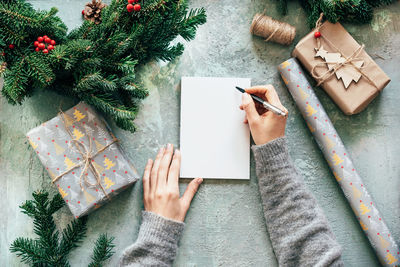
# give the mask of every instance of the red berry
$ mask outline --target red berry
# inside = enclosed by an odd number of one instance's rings
[[[9,47],[9,49],[14,49],[15,47],[15,45],[14,44],[10,44]]]
[[[85,15],[85,10],[82,10],[81,14],[82,12],[82,15]]]
[[[43,43],[44,38],[42,37],[38,37],[37,40],[38,41],[41,43],[42,41]]]
[[[140,11],[141,7],[141,5],[140,4],[136,4],[134,5],[134,9],[136,12]]]
[[[50,44],[54,46],[56,44],[55,40],[51,40]]]
[[[46,35],[44,35],[43,38],[44,39],[48,38],[48,36]]]
[[[132,4],[128,4],[126,7],[128,12],[132,12],[134,10],[134,6]]]
[[[136,1],[134,0],[128,0],[129,5],[130,4],[132,4]]]
[[[38,41],[35,41],[34,44],[35,47],[38,47],[39,43]]]
[[[38,48],[41,50],[45,49],[45,44],[43,43],[39,43]]]
[[[49,51],[46,49],[45,48],[42,52],[45,54],[47,54]]]
[[[134,0],[135,2],[139,2],[139,0]]]
[[[49,50],[49,51],[54,49],[54,46],[52,45],[48,45],[47,49]]]
[[[51,40],[50,38],[46,38],[44,39],[45,43],[49,43],[48,44],[52,41]]]
[[[320,38],[321,37],[321,33],[318,31],[314,33],[314,37],[316,38]]]
[[[39,47],[36,47],[35,50],[37,52],[41,51],[40,50]]]

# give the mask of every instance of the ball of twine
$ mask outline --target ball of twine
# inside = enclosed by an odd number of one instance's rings
[[[260,14],[256,14],[253,19],[250,29],[250,32],[255,35],[265,38],[265,41],[271,41],[285,45],[291,44],[294,38],[296,33],[296,28],[284,22],[278,21],[268,16]]]

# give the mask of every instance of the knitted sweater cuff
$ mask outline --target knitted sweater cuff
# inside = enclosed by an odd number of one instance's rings
[[[279,137],[265,144],[261,145],[252,145],[252,149],[256,161],[257,169],[262,170],[266,170],[277,165],[282,165],[282,162],[288,162],[288,158],[289,156],[287,147],[286,138],[284,137]]]
[[[184,227],[185,223],[169,219],[152,212],[144,211],[142,213],[143,220],[140,229],[137,241],[142,242],[156,243],[161,245],[170,246],[176,247],[182,234]]]

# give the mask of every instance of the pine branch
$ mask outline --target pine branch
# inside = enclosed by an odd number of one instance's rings
[[[180,32],[181,37],[185,39],[187,41],[194,39],[196,32],[197,27],[205,23],[206,21],[206,15],[204,7],[199,9],[192,9],[187,16],[183,19],[179,25],[182,25]]]
[[[152,60],[171,60],[182,54],[184,48],[181,43],[170,45],[179,35],[186,40],[192,40],[199,25],[204,24],[206,20],[205,9],[188,10],[187,0],[152,0],[141,2],[142,8],[140,12],[127,13],[126,2],[119,0],[112,0],[110,5],[101,10],[102,22],[97,24],[87,21],[67,35],[66,25],[56,15],[57,9],[53,8],[49,11],[37,11],[24,0],[3,1],[0,4],[0,51],[11,43],[15,45],[15,49],[8,49],[4,60],[7,64],[5,75],[5,84],[2,92],[11,104],[21,103],[25,97],[30,95],[32,87],[45,88],[54,90],[61,94],[85,100],[113,119],[119,127],[133,132],[135,128],[133,121],[140,107],[139,100],[145,98],[149,92],[135,80],[135,69]],[[57,44],[55,49],[46,54],[34,52],[33,41],[45,34],[56,39]]]
[[[300,4],[304,7],[308,16],[307,20],[310,28],[314,27],[320,13],[323,12],[326,18],[330,21],[334,23],[338,21],[356,23],[362,24],[363,23],[369,23],[373,17],[373,7],[377,7],[383,5],[387,5],[396,1],[394,0],[321,0],[299,0]],[[286,14],[287,7],[286,0],[277,0],[278,2],[277,8],[282,14]]]
[[[93,254],[91,258],[91,263],[87,266],[92,267],[101,267],[104,262],[110,258],[111,258],[114,253],[113,249],[115,246],[113,243],[114,237],[108,237],[107,234],[101,234],[97,240],[94,247]]]
[[[87,219],[86,215],[85,217],[80,218],[73,221],[69,224],[67,226],[63,231],[62,236],[59,247],[59,255],[62,255],[62,257],[66,257],[70,252],[72,249],[78,247],[84,238],[87,229],[86,225]]]
[[[16,64],[10,68],[12,69],[7,68],[4,73],[4,83],[2,91],[3,96],[5,96],[10,103],[14,104],[21,103],[23,99],[27,94],[27,86],[29,81],[28,74],[25,68],[25,58],[21,58],[18,65]]]
[[[47,262],[47,259],[45,259],[44,253],[45,252],[38,248],[40,247],[40,246],[37,241],[28,238],[24,238],[20,237],[13,241],[13,242],[10,247],[10,251],[15,254],[19,257],[21,257],[21,262],[29,264],[33,264],[41,262]]]

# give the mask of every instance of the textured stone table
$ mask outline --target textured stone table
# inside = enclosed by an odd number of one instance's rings
[[[343,259],[347,266],[375,266],[379,264],[368,242],[296,107],[276,72],[276,66],[290,56],[292,48],[269,43],[249,35],[249,28],[253,15],[268,6],[268,14],[279,18],[275,10],[276,0],[241,0],[227,1],[196,0],[190,2],[193,7],[203,6],[207,9],[208,23],[200,27],[195,40],[187,44],[183,56],[171,63],[151,63],[140,70],[140,78],[150,91],[150,95],[144,102],[136,122],[139,129],[134,135],[113,127],[130,157],[141,173],[147,159],[155,155],[158,147],[168,142],[179,145],[179,118],[180,76],[225,76],[251,77],[253,85],[271,83],[275,85],[284,104],[290,111],[287,132],[291,154],[296,166],[323,209],[343,250]],[[349,117],[344,115],[327,96],[323,91],[316,91],[348,149],[358,170],[392,232],[395,240],[400,244],[400,145],[399,107],[400,95],[398,91],[400,52],[400,7],[399,2],[390,6],[376,9],[372,25],[345,25],[356,40],[366,44],[366,49],[393,80],[379,97],[361,114]],[[177,266],[276,266],[277,264],[265,226],[253,162],[250,181],[205,181],[198,193],[187,216],[187,224],[175,264]],[[17,207],[24,201],[31,198],[32,191],[42,188],[56,193],[47,174],[25,140],[25,134],[28,130],[55,116],[61,101],[64,108],[70,108],[77,100],[62,97],[50,92],[40,92],[25,101],[23,106],[12,106],[0,97],[0,191],[2,202],[0,209],[0,266],[21,266],[19,259],[7,251],[10,244],[17,236],[33,236],[32,223]],[[116,254],[108,264],[115,267],[121,250],[136,239],[141,218],[142,202],[142,185],[138,184],[89,216],[87,237],[80,248],[74,250],[70,258],[72,266],[84,266],[89,260],[94,241],[100,233],[106,232],[116,237]],[[86,1],[80,0],[49,1],[34,0],[33,5],[42,9],[58,6],[61,16],[71,30],[81,23],[81,11]],[[305,14],[295,0],[289,7],[290,15],[282,19],[296,26],[298,32],[295,43],[310,30],[305,24]],[[57,214],[56,222],[62,227],[73,218],[66,207]],[[186,186],[186,181],[181,184],[182,191]]]

